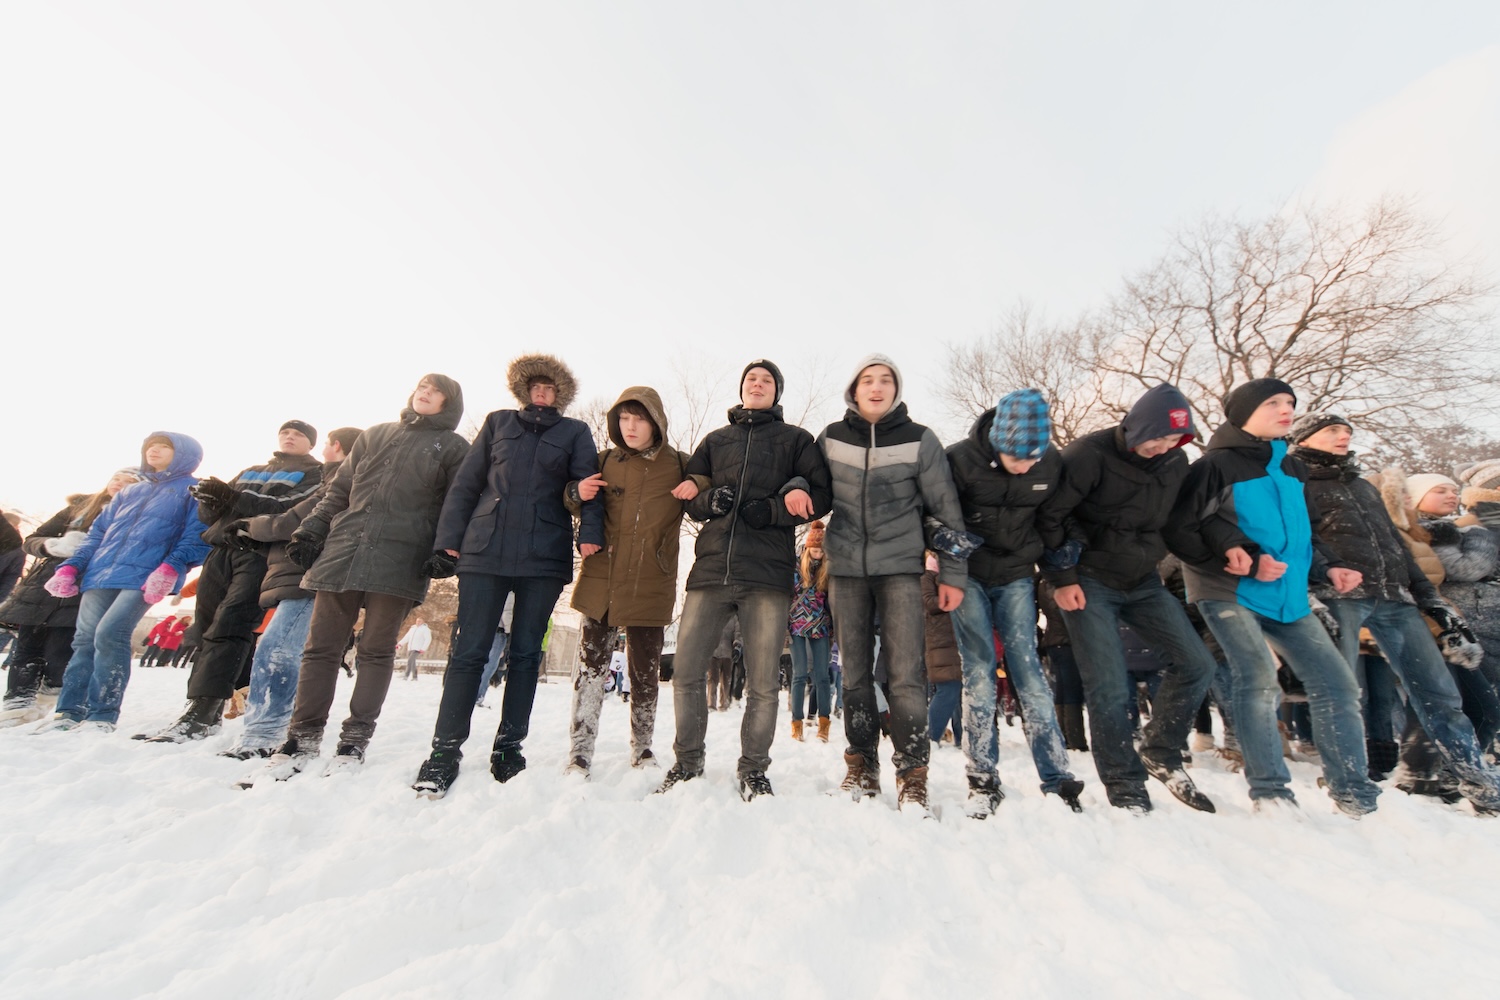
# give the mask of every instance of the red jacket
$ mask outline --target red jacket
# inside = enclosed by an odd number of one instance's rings
[[[145,643],[146,647],[162,645],[176,620],[176,616],[167,616],[151,629],[146,638]]]

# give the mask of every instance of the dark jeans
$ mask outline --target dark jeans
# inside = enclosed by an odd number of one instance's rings
[[[321,742],[334,698],[342,656],[361,608],[365,610],[364,624],[357,647],[357,675],[349,707],[350,713],[342,726],[340,743],[366,747],[374,732],[392,678],[396,642],[404,619],[417,602],[397,596],[356,591],[316,593],[297,682],[295,706],[287,734],[313,746]]]
[[[925,616],[919,575],[894,575],[874,577],[830,577],[829,599],[837,630],[843,674],[844,723],[848,752],[861,754],[872,767],[879,769],[880,718],[875,695],[874,658],[874,618],[879,615],[881,655],[887,670],[886,685],[895,770],[899,773],[928,763],[930,751],[924,658],[925,648]]]
[[[259,602],[260,587],[266,571],[266,558],[261,550],[243,551],[225,546],[216,546],[210,551],[201,574],[196,599],[195,624],[201,628],[201,649],[188,680],[187,693],[188,698],[229,699],[233,695],[237,678],[251,657],[254,633],[266,614]]]
[[[458,634],[443,681],[443,690],[432,744],[434,749],[459,754],[470,733],[471,721],[489,655],[507,598],[515,594],[508,665],[504,688],[501,719],[493,746],[497,750],[518,750],[527,735],[547,625],[566,580],[535,577],[508,577],[479,573],[459,573]]]
[[[1395,676],[1383,657],[1361,653],[1353,670],[1361,689],[1361,706],[1363,710],[1368,740],[1392,742],[1397,739],[1395,712],[1400,703]]]
[[[930,685],[928,722],[930,739],[934,742],[940,742],[945,731],[951,726],[955,746],[962,748],[963,728],[962,703],[963,681],[947,681]]]
[[[1216,664],[1193,627],[1185,609],[1154,574],[1131,590],[1118,590],[1086,576],[1080,579],[1086,603],[1082,611],[1062,611],[1085,688],[1093,756],[1110,803],[1119,806],[1134,805],[1146,797],[1146,773],[1140,754],[1172,769],[1183,767],[1183,752],[1196,712],[1213,679]],[[1168,661],[1139,753],[1135,749],[1128,707],[1135,696],[1134,676],[1129,672],[1118,629],[1121,623],[1127,624]]]
[[[74,632],[73,627],[52,628],[45,626],[25,626],[17,629],[4,699],[6,707],[27,706],[31,705],[43,680],[51,687],[61,687],[62,679],[71,655]]]
[[[1058,705],[1084,705],[1085,697],[1082,678],[1071,645],[1058,645],[1038,650],[1054,692],[1054,703]]]

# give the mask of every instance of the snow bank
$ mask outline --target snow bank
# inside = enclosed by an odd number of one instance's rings
[[[232,781],[256,767],[219,757],[241,724],[206,742],[182,747],[134,743],[128,734],[168,723],[180,708],[186,670],[137,670],[116,735],[0,733],[0,997],[718,997],[1057,996],[1376,997],[1474,993],[1500,976],[1496,948],[1500,822],[1388,791],[1377,814],[1357,823],[1334,813],[1308,765],[1293,765],[1301,816],[1252,816],[1242,779],[1200,759],[1195,777],[1220,806],[1217,816],[1190,812],[1153,785],[1156,812],[1140,819],[1106,807],[1087,754],[1074,754],[1075,769],[1089,784],[1082,816],[1040,792],[1018,728],[1002,732],[1006,801],[987,823],[963,818],[963,757],[950,747],[935,752],[932,786],[942,817],[926,822],[896,812],[887,752],[883,798],[858,804],[829,795],[841,775],[841,743],[791,742],[783,713],[771,773],[777,796],[744,805],[732,787],[740,709],[710,717],[708,775],[662,796],[649,795],[662,773],[628,768],[626,706],[606,703],[593,781],[564,777],[568,685],[540,687],[527,752],[532,768],[504,787],[489,778],[486,752],[499,709],[477,709],[469,765],[445,801],[418,800],[409,789],[435,717],[439,680],[397,681],[363,769],[238,791]],[[671,690],[663,687],[657,749],[670,764]]]

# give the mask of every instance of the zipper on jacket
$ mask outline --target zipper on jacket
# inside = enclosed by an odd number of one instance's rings
[[[874,423],[870,423],[870,443],[865,456],[864,473],[861,485],[861,516],[862,520],[861,529],[861,553],[862,575],[868,578],[868,551],[870,542],[868,531],[868,484],[870,473],[870,457],[875,447],[876,437],[876,427]]]
[[[732,518],[730,526],[728,544],[726,552],[726,569],[723,584],[728,586],[731,581],[731,569],[734,537],[738,518],[738,506],[743,500],[743,492],[755,425],[751,422],[748,426],[746,446],[735,497],[736,510],[731,513]]]

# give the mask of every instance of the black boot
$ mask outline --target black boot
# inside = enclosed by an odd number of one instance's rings
[[[1368,774],[1371,780],[1377,782],[1385,779],[1395,768],[1399,762],[1400,746],[1396,741],[1386,740],[1367,739]]]
[[[147,742],[164,743],[180,743],[204,738],[219,732],[225,700],[211,697],[190,698],[187,710],[177,721],[153,736],[142,736]]]
[[[1058,718],[1066,748],[1071,750],[1088,752],[1089,748],[1087,741],[1082,705],[1078,704],[1056,704]]]
[[[1067,779],[1062,781],[1056,793],[1074,813],[1084,812],[1080,797],[1084,787],[1084,782],[1074,779]]]

